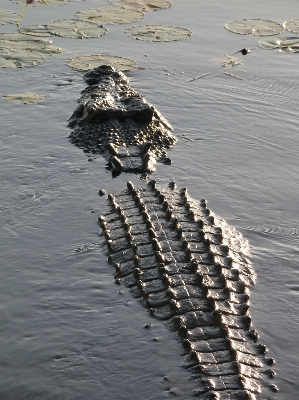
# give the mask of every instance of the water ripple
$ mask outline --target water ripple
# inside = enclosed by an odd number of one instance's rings
[[[282,237],[286,240],[291,242],[295,242],[299,240],[299,228],[297,227],[283,226],[276,226],[254,225],[250,225],[245,227],[246,230],[252,231],[263,234],[267,235],[271,235],[277,237]]]

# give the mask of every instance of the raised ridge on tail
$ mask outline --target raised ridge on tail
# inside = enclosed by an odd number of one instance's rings
[[[263,374],[268,379],[275,374],[271,367],[274,360],[265,356],[267,349],[264,344],[257,344],[258,332],[251,328],[252,321],[248,312],[249,306],[249,288],[255,283],[256,275],[247,257],[249,248],[248,243],[237,231],[211,212],[205,200],[196,201],[189,196],[186,188],[177,191],[174,181],[170,183],[168,188],[158,186],[154,180],[146,185],[137,188],[129,181],[127,185],[127,189],[116,195],[108,195],[109,204],[106,213],[98,218],[109,261],[115,268],[115,280],[123,283],[130,288],[133,296],[139,299],[154,317],[163,320],[169,328],[177,332],[178,338],[185,353],[183,365],[189,369],[196,380],[195,395],[202,399],[261,399],[263,387],[270,386],[263,378]],[[278,389],[272,384],[273,391]]]

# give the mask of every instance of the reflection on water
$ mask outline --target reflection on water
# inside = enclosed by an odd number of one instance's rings
[[[229,6],[218,1],[212,4],[174,1],[173,8],[146,14],[143,23],[182,25],[193,31],[191,38],[177,43],[141,43],[126,37],[123,26],[112,26],[105,37],[83,41],[53,37],[54,44],[68,49],[68,53],[50,58],[42,65],[30,69],[0,70],[1,94],[28,92],[48,94],[50,98],[35,105],[18,105],[1,100],[1,234],[0,327],[1,336],[0,375],[0,397],[4,399],[129,399],[190,398],[194,384],[189,373],[181,368],[181,350],[174,334],[149,315],[124,287],[113,284],[113,273],[102,250],[96,220],[106,206],[105,197],[99,197],[98,191],[117,192],[123,189],[128,179],[139,185],[139,176],[122,174],[113,180],[105,167],[105,160],[99,155],[90,163],[85,155],[68,141],[69,130],[65,123],[74,110],[79,93],[85,86],[80,73],[71,70],[62,62],[73,56],[97,53],[101,42],[101,52],[131,58],[146,68],[130,72],[130,85],[156,106],[173,126],[179,140],[171,152],[172,166],[158,165],[154,177],[163,185],[175,179],[178,187],[186,186],[194,198],[208,198],[210,208],[241,232],[250,241],[252,263],[258,275],[257,285],[252,289],[250,308],[255,328],[269,348],[269,355],[276,359],[274,381],[282,391],[272,398],[294,399],[297,395],[298,317],[296,302],[298,291],[298,158],[297,109],[298,89],[294,83],[298,78],[296,56],[270,52],[256,48],[256,38],[233,35],[223,29],[224,22],[239,18],[241,4],[245,16],[250,17],[255,6],[269,18],[282,22],[293,17],[291,6],[271,2],[271,9],[265,4],[233,1]],[[99,6],[97,1],[89,0],[43,11],[28,7],[22,23],[44,23],[54,19],[72,16],[76,11]],[[231,72],[246,79],[241,81],[222,74],[222,68],[210,60],[244,47],[253,49]],[[17,12],[19,5],[6,1],[6,8]],[[152,323],[152,329],[143,329],[147,323]],[[191,79],[210,72],[199,80]]]

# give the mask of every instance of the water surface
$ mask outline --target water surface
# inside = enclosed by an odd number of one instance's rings
[[[224,29],[224,24],[232,19],[261,18],[282,22],[295,17],[295,2],[253,1],[208,2],[191,0],[174,0],[172,8],[146,14],[140,24],[162,24],[186,27],[194,32],[191,38],[180,42],[152,43],[129,39],[124,32],[125,26],[108,26],[109,32],[105,37],[87,40],[76,40],[53,37],[53,43],[66,49],[66,53],[48,59],[45,64],[32,68],[0,71],[1,94],[31,91],[51,96],[37,105],[19,105],[1,100],[1,198],[0,202],[1,234],[0,327],[1,342],[0,359],[0,399],[161,399],[175,396],[182,399],[190,399],[194,385],[189,373],[181,368],[181,349],[174,335],[160,322],[152,319],[126,288],[113,284],[113,272],[101,247],[97,217],[106,208],[106,199],[98,196],[98,189],[116,193],[124,188],[127,180],[141,185],[139,177],[124,174],[113,180],[100,155],[90,162],[85,154],[69,142],[66,123],[84,86],[81,73],[72,70],[63,63],[72,56],[102,53],[132,58],[143,68],[129,73],[131,85],[153,103],[173,126],[178,142],[169,154],[173,161],[171,166],[158,165],[153,177],[163,184],[175,179],[179,188],[187,185],[190,195],[198,199],[206,198],[212,210],[238,229],[250,241],[252,262],[258,276],[257,284],[251,291],[250,311],[254,325],[276,362],[274,382],[281,390],[270,398],[296,399],[298,391],[298,314],[297,309],[299,288],[298,267],[298,105],[298,56],[259,49],[256,37],[236,35]],[[86,0],[61,7],[27,8],[22,24],[42,23],[61,18],[72,18],[76,11],[108,5],[105,1]],[[238,55],[243,64],[228,71],[245,80],[224,75],[218,58],[244,48],[251,47],[253,51],[245,57]],[[3,0],[1,7],[19,12],[21,5]],[[4,25],[1,31],[14,31],[14,26]],[[206,73],[210,73],[194,82],[190,79]],[[143,327],[152,322],[151,330]]]

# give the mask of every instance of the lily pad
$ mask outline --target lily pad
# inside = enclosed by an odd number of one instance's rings
[[[29,35],[41,37],[50,37],[51,35],[47,28],[47,26],[45,25],[35,24],[37,25],[30,25],[22,26],[19,28],[19,32],[24,34]]]
[[[148,11],[162,9],[171,7],[172,4],[169,1],[163,0],[114,0],[109,0],[109,2],[115,6],[117,6],[128,9],[144,11]]]
[[[8,102],[18,102],[24,104],[32,104],[37,103],[44,99],[49,98],[49,96],[47,95],[40,95],[36,93],[26,92],[25,93],[15,94],[8,94],[3,96],[4,100]]]
[[[270,39],[266,39],[260,40],[258,44],[261,48],[269,50],[276,49],[280,49],[277,51],[282,52],[291,53],[295,53],[299,52],[299,38],[297,37],[277,37]]]
[[[155,25],[144,25],[142,26],[137,26],[126,29],[126,32],[130,38],[147,41],[164,42],[176,41],[185,39],[191,36],[192,32],[185,28],[175,27],[171,26]]]
[[[66,61],[66,64],[72,68],[81,71],[87,71],[101,65],[110,65],[124,72],[129,71],[136,69],[136,63],[131,59],[114,56],[104,55],[92,55],[88,56],[79,56]]]
[[[104,8],[92,10],[87,10],[76,13],[76,16],[80,19],[86,20],[90,22],[100,23],[115,24],[124,24],[134,22],[144,17],[144,15],[141,11],[125,9],[117,7],[112,7],[108,8]]]
[[[291,32],[298,34],[299,32],[299,19],[297,18],[298,19],[294,19],[286,21],[283,24],[284,28]]]
[[[20,33],[0,33],[0,48],[4,49],[21,50],[31,51],[29,52],[35,51],[39,53],[51,55],[55,54],[59,54],[63,52],[61,48],[51,45],[51,40],[40,37],[36,37]]]
[[[53,46],[51,40],[45,38],[18,33],[0,33],[0,67],[5,68],[14,68],[29,67],[41,64],[45,61],[44,57],[40,53],[49,55],[61,53],[63,50],[57,47]]]
[[[0,24],[11,23],[16,23],[18,18],[18,14],[15,13],[11,11],[7,10],[0,9]]]
[[[20,49],[10,49],[0,48],[0,68],[19,68],[35,66],[40,64],[45,61],[44,57],[36,52]]]
[[[276,35],[284,31],[284,27],[280,24],[276,22],[267,20],[255,19],[245,19],[243,20],[238,20],[232,21],[226,24],[225,28],[234,33],[246,35],[252,33],[256,36],[267,36]]]
[[[36,37],[17,32],[18,33],[0,33],[0,39],[3,40],[20,41],[24,41],[37,42],[47,44],[45,43],[50,43],[52,42],[48,39],[40,37]]]
[[[4,40],[0,40],[0,48],[5,49],[20,49],[28,51],[35,51],[39,53],[51,55],[58,54],[62,53],[64,51],[62,49],[52,45],[51,44],[47,45],[42,45],[38,43],[24,42],[26,41],[19,42]]]
[[[81,38],[79,39],[88,38],[93,38],[102,36],[107,33],[107,29],[101,25],[90,22],[78,20],[71,20],[64,19],[66,20],[58,20],[50,22],[47,26],[48,30],[54,35],[71,38]]]
[[[38,0],[38,1],[29,5],[38,6],[51,6],[64,5],[73,0]],[[20,4],[24,4],[24,0],[11,0],[14,2]]]

